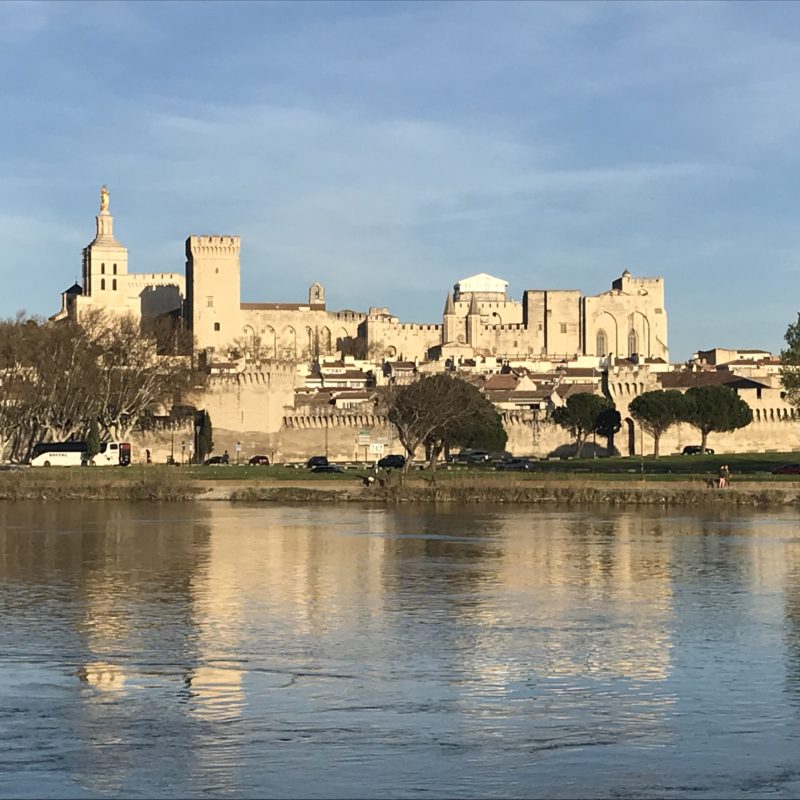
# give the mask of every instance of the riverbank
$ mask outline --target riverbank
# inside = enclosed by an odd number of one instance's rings
[[[47,502],[66,500],[97,501],[126,501],[278,503],[357,503],[380,504],[418,503],[469,504],[522,504],[572,507],[585,505],[675,507],[727,506],[742,507],[800,506],[800,482],[769,484],[743,481],[723,490],[709,487],[704,479],[662,480],[652,477],[639,481],[630,481],[572,478],[525,478],[472,475],[437,482],[414,476],[402,483],[396,473],[389,480],[367,486],[355,475],[349,480],[309,480],[305,477],[294,480],[257,479],[204,481],[176,470],[124,472],[112,470],[76,470],[11,472],[0,475],[0,500],[37,500]]]

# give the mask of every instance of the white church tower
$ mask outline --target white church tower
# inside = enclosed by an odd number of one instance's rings
[[[83,251],[82,268],[82,279],[83,297],[77,302],[83,306],[90,305],[119,313],[130,313],[137,317],[141,314],[138,298],[129,298],[128,285],[128,250],[114,238],[113,227],[114,220],[109,210],[109,193],[105,184],[100,190],[100,209],[96,219],[96,237]]]

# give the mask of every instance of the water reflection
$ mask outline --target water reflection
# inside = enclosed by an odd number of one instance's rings
[[[782,692],[800,698],[800,570],[796,518],[791,514],[716,516],[483,509],[468,513],[438,508],[363,509],[46,503],[0,505],[0,722],[8,748],[0,757],[0,792],[25,795],[44,785],[52,795],[135,794],[215,795],[350,796],[428,792],[443,795],[682,794],[671,780],[682,773],[719,794],[743,792],[760,775],[782,774],[779,792],[792,785],[788,743],[799,735],[797,715],[783,712]],[[737,758],[738,738],[747,732],[750,756]],[[714,774],[709,765],[722,760],[730,777]],[[647,751],[652,769],[641,772],[641,753]]]

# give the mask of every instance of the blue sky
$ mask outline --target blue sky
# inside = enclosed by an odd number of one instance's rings
[[[781,348],[784,331],[800,309],[800,148],[800,4],[794,3],[235,3],[0,3],[0,84],[3,98],[0,131],[0,230],[4,287],[0,316],[21,310],[48,316],[59,308],[59,293],[80,276],[80,249],[92,239],[101,183],[109,184],[117,238],[129,248],[130,271],[183,271],[183,242],[189,234],[240,234],[243,301],[301,301],[314,280],[325,283],[329,307],[360,309],[385,304],[405,321],[439,321],[446,292],[457,279],[483,271],[505,278],[516,298],[527,288],[577,288],[590,295],[606,290],[622,270],[665,277],[673,361],[712,346]]]

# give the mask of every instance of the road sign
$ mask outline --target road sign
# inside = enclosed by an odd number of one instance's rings
[[[381,442],[377,443],[370,443],[369,448],[370,454],[375,455],[382,455],[384,451],[384,444]]]
[[[367,430],[363,430],[358,432],[358,446],[366,446],[370,444],[370,432]]]

